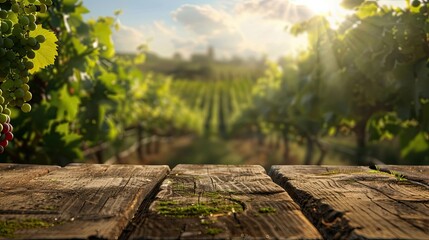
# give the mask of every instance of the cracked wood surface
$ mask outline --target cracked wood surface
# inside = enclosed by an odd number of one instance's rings
[[[413,176],[414,180],[410,181],[401,179],[392,174],[371,170],[365,167],[293,166],[273,166],[270,173],[274,181],[286,189],[287,191],[301,207],[306,215],[327,239],[429,239],[429,189],[423,184],[417,184],[413,182],[422,177],[427,180],[427,167],[420,167],[422,171],[417,167],[383,166],[389,169],[400,172],[406,177]]]
[[[321,237],[315,228],[302,213],[299,207],[282,188],[274,184],[263,168],[259,166],[191,165],[177,165],[161,186],[161,190],[152,204],[139,222],[135,223],[137,226],[130,238],[135,239],[264,239],[320,239]]]
[[[39,239],[86,239],[94,237],[99,238],[114,239],[119,237],[125,227],[131,220],[141,204],[150,193],[156,190],[159,184],[169,172],[168,166],[151,166],[85,165],[74,164],[63,168],[51,166],[12,165],[0,164],[0,222],[3,229],[0,229],[0,238]],[[39,226],[19,227],[19,225],[30,223]],[[15,223],[15,228],[10,224]]]
[[[372,170],[367,167],[296,166],[273,166],[270,173],[274,183],[261,166],[191,165],[178,165],[168,176],[168,166],[86,165],[73,164],[66,167],[5,164],[0,164],[0,238],[37,239],[90,239],[94,238],[117,239],[260,239],[319,239],[323,237],[329,239],[429,239],[429,166],[396,166],[384,165]],[[15,224],[24,223],[36,226],[19,227],[11,234],[6,224],[6,220]]]
[[[393,174],[396,174],[401,176],[409,180],[418,182],[424,184],[429,187],[429,166],[406,166],[384,165],[379,165],[381,166],[376,166],[375,169],[379,169],[381,171]]]

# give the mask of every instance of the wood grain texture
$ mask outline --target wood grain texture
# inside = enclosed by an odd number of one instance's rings
[[[53,171],[60,169],[60,166],[47,166],[31,165],[9,164],[0,164],[0,184],[1,189],[16,188],[17,185],[23,185],[27,182],[37,177],[40,177],[44,175],[48,174]]]
[[[330,239],[429,239],[429,190],[424,186],[408,181],[401,181],[393,175],[363,167],[295,166],[273,166],[270,173],[274,181],[285,188],[290,195],[299,203],[305,214],[309,217],[325,238]]]
[[[373,169],[377,169],[381,171],[402,176],[407,179],[409,180],[418,182],[427,185],[429,188],[429,166],[408,166],[388,165],[379,165],[381,166],[377,166]]]
[[[262,167],[258,166],[192,165],[178,165],[171,173],[161,186],[161,190],[147,212],[139,222],[135,231],[130,239],[266,239],[320,239],[321,237],[315,228],[303,215],[298,206],[282,188],[273,183]]]
[[[11,182],[6,189],[0,185],[0,220],[5,226],[6,220],[20,224],[25,224],[29,221],[44,225],[43,227],[31,227],[27,229],[21,229],[8,236],[2,236],[24,239],[83,239],[94,238],[117,239],[145,198],[165,177],[169,171],[168,166],[151,166],[85,165],[75,164],[44,174],[27,181],[19,181],[13,186]],[[1,172],[1,176],[9,180],[8,173]],[[39,168],[29,166],[27,170],[32,171]],[[13,173],[13,178],[19,179],[19,174]],[[26,178],[25,166],[21,177]]]

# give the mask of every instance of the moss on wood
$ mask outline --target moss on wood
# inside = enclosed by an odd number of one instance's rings
[[[258,212],[263,214],[274,213],[276,212],[276,209],[272,207],[261,207]]]
[[[243,212],[243,206],[236,200],[230,197],[217,192],[205,192],[199,196],[197,200],[192,201],[191,198],[186,198],[187,201],[180,201],[178,200],[174,201],[170,200],[166,201],[158,201],[156,208],[157,213],[162,215],[176,217],[180,218],[200,216],[221,215],[227,215],[236,212]]]
[[[219,228],[208,228],[206,232],[206,234],[211,235],[215,235],[219,234],[223,232],[223,230]]]
[[[29,229],[46,228],[54,226],[54,224],[38,219],[14,219],[10,220],[4,220],[0,221],[0,237],[13,238],[15,234],[16,231]]]

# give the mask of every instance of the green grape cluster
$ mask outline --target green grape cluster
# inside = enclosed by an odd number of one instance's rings
[[[428,16],[428,10],[429,4],[427,0],[414,0],[411,2],[411,6],[415,8],[421,7],[419,9],[420,13],[426,16]]]
[[[33,98],[28,83],[30,79],[30,70],[34,68],[33,60],[36,56],[35,51],[39,50],[43,42],[45,42],[45,37],[41,35],[34,37],[30,37],[30,32],[36,30],[37,26],[36,22],[37,18],[37,13],[43,13],[47,12],[47,8],[52,4],[52,0],[0,0],[0,117],[6,116],[10,119],[10,112],[9,107],[18,107],[24,112],[31,112],[31,106],[28,102]]]

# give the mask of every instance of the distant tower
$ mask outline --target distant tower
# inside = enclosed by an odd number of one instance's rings
[[[183,59],[182,54],[178,52],[175,52],[173,56],[173,59],[177,61],[182,61]]]
[[[210,61],[213,61],[215,57],[215,55],[214,48],[211,46],[209,46],[207,52],[207,56]]]

